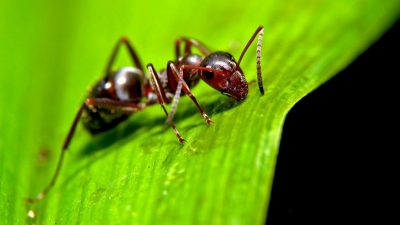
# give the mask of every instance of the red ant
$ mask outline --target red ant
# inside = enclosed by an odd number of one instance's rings
[[[233,98],[238,101],[244,100],[248,93],[248,84],[240,67],[240,63],[247,50],[258,34],[257,51],[257,72],[258,84],[261,94],[264,95],[261,73],[261,47],[264,30],[263,26],[259,26],[254,33],[243,50],[237,63],[231,54],[222,51],[212,52],[195,39],[181,38],[176,40],[175,46],[176,60],[168,62],[166,69],[157,73],[151,63],[147,65],[150,75],[150,79],[146,79],[141,61],[127,38],[123,37],[118,41],[113,50],[105,71],[105,77],[99,81],[89,93],[88,97],[80,107],[75,117],[71,127],[65,139],[57,166],[49,185],[35,198],[26,201],[32,203],[42,200],[54,185],[60,171],[66,151],[69,145],[79,120],[81,117],[84,126],[90,133],[95,134],[109,130],[128,118],[133,113],[154,104],[159,103],[167,117],[167,121],[171,126],[180,143],[185,143],[172,120],[183,88],[184,93],[190,97],[208,124],[213,122],[202,109],[190,89],[198,83],[200,79],[218,91]],[[124,67],[116,71],[111,70],[121,43],[126,46],[135,67]],[[173,102],[169,115],[164,105]],[[197,48],[203,56],[191,52],[193,47]],[[184,42],[185,46],[184,51],[181,55],[181,46]]]

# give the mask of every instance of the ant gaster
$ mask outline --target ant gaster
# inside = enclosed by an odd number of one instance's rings
[[[69,145],[79,120],[81,117],[84,126],[90,133],[94,134],[107,131],[126,119],[135,112],[154,104],[159,103],[167,117],[167,122],[172,128],[180,143],[185,143],[172,120],[180,97],[184,94],[189,96],[208,125],[213,122],[199,105],[190,88],[196,85],[200,79],[223,94],[227,95],[238,101],[244,100],[248,93],[248,84],[240,67],[240,63],[247,50],[258,34],[257,50],[256,55],[258,85],[262,96],[264,93],[261,74],[261,47],[264,30],[263,26],[259,26],[245,46],[237,62],[231,54],[222,51],[212,52],[195,39],[181,38],[177,39],[175,45],[176,60],[167,62],[167,68],[157,73],[152,64],[147,65],[150,75],[150,79],[146,78],[141,61],[127,38],[123,37],[118,41],[113,50],[105,70],[105,76],[90,91],[88,97],[80,107],[74,119],[70,129],[65,139],[56,169],[50,182],[38,196],[27,200],[28,203],[34,203],[44,198],[54,185],[61,169],[65,153]],[[115,71],[111,69],[121,44],[125,45],[133,62],[134,67],[124,67]],[[173,102],[169,114],[164,105]],[[202,55],[196,54],[191,51],[194,46]],[[184,50],[182,55],[181,44],[185,44]]]

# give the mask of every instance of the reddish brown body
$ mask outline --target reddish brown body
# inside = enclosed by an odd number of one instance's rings
[[[185,94],[191,99],[207,123],[213,122],[202,109],[190,89],[202,80],[215,89],[239,101],[244,100],[248,93],[248,84],[240,67],[240,63],[248,48],[258,34],[257,51],[257,75],[260,92],[264,94],[261,75],[261,46],[264,28],[259,26],[250,39],[243,50],[237,62],[231,54],[222,51],[212,52],[195,39],[180,38],[176,40],[175,47],[176,57],[174,61],[169,61],[165,70],[157,73],[152,64],[148,64],[147,68],[150,74],[150,80],[145,76],[144,69],[140,60],[133,47],[126,38],[121,38],[113,50],[105,71],[105,75],[93,88],[89,93],[88,97],[81,105],[63,144],[62,150],[56,170],[48,186],[34,199],[29,199],[29,202],[35,202],[42,199],[54,185],[62,165],[65,151],[68,147],[80,118],[82,118],[83,125],[90,133],[94,134],[107,131],[126,119],[133,113],[154,104],[159,103],[167,117],[167,121],[171,126],[179,141],[183,143],[184,141],[172,120],[180,97]],[[110,71],[122,43],[126,46],[134,63],[134,67],[123,67],[116,71]],[[173,103],[169,114],[164,105]],[[201,55],[192,52],[192,48],[197,48]],[[183,53],[181,47],[184,43]]]

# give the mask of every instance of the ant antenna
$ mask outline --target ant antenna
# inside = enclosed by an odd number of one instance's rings
[[[260,91],[261,95],[264,95],[264,90],[262,81],[261,68],[261,48],[264,32],[264,27],[261,25],[260,25],[250,39],[243,50],[239,58],[238,63],[238,67],[240,64],[242,59],[249,47],[251,45],[255,38],[258,33],[259,35],[257,43],[257,56],[256,54],[257,60],[257,76],[258,84]]]

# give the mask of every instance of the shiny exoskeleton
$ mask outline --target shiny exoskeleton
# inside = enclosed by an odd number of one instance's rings
[[[99,81],[89,94],[89,98],[102,99],[110,99],[137,104],[139,104],[144,94],[143,88],[144,76],[142,71],[136,68],[130,67],[125,67],[106,77],[106,78]],[[82,113],[82,121],[85,128],[93,134],[99,133],[108,130],[128,118],[130,112],[126,112],[122,110],[115,110],[111,108],[98,106],[91,104],[85,104]]]
[[[180,97],[185,94],[191,98],[200,113],[209,125],[212,121],[199,105],[191,90],[201,79],[210,86],[224,94],[238,101],[244,100],[248,93],[248,84],[240,67],[240,63],[247,50],[258,34],[257,49],[257,61],[256,59],[258,85],[262,96],[264,93],[261,74],[261,47],[264,30],[263,26],[259,26],[245,46],[237,62],[231,54],[222,51],[212,52],[195,39],[181,38],[177,39],[175,45],[176,60],[167,62],[167,68],[157,73],[152,64],[146,65],[150,75],[150,79],[146,78],[141,61],[127,38],[121,38],[114,48],[106,68],[104,77],[96,83],[79,109],[64,142],[56,170],[49,184],[36,198],[27,200],[32,203],[41,200],[55,184],[64,159],[64,154],[68,147],[80,118],[82,118],[83,125],[90,133],[95,134],[109,130],[128,118],[133,113],[154,104],[159,103],[167,117],[167,121],[171,126],[180,143],[184,143],[184,139],[180,135],[172,119]],[[121,44],[125,45],[133,62],[134,66],[121,68],[115,71],[111,69]],[[169,114],[164,105],[173,103]],[[193,48],[197,49],[199,54],[192,52]],[[184,50],[180,49],[184,44]]]

